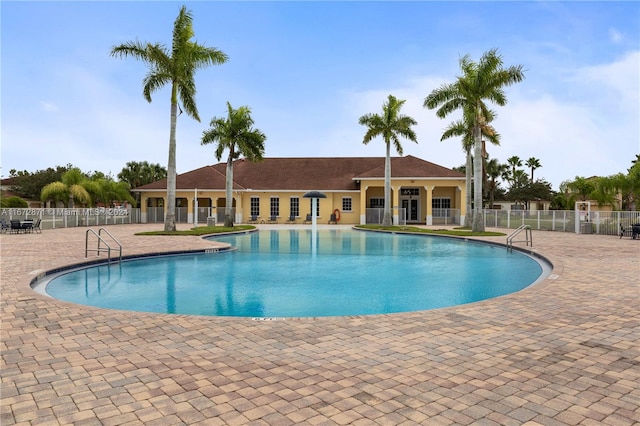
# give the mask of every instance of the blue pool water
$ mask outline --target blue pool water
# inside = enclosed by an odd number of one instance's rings
[[[86,305],[124,310],[217,316],[268,317],[303,317],[361,315],[425,310],[474,302],[518,291],[530,285],[542,275],[543,269],[539,263],[526,255],[516,252],[510,253],[502,247],[447,238],[340,230],[319,230],[314,239],[310,230],[284,230],[280,229],[214,238],[235,246],[238,250],[208,254],[204,253],[136,259],[109,266],[95,266],[63,273],[53,278],[46,286],[46,292],[55,298]]]

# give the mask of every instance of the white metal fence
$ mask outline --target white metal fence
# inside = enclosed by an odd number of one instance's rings
[[[621,227],[628,230],[632,224],[640,223],[640,211],[571,211],[565,210],[543,211],[515,210],[508,211],[498,210],[484,210],[484,222],[486,227],[493,227],[515,229],[522,225],[529,225],[533,229],[566,232],[571,232],[583,234],[619,235]]]
[[[384,216],[384,208],[367,208],[365,211],[365,216],[366,224],[382,224]],[[392,218],[395,218],[397,215],[397,220],[393,219],[393,225],[406,225],[407,221],[406,216],[406,208],[392,208]]]
[[[83,226],[94,226],[137,223],[141,223],[140,209],[102,208],[28,208],[24,209],[18,208],[2,208],[0,212],[0,218],[6,221],[14,220],[41,219],[41,229],[46,229],[61,228]]]
[[[629,230],[632,224],[640,224],[640,211],[578,211],[558,210],[554,211],[504,210],[484,210],[484,222],[486,227],[515,229],[522,225],[529,225],[533,229],[588,234],[619,235],[621,227]],[[41,229],[47,229],[82,226],[96,226],[122,224],[143,223],[140,208],[79,208],[75,209],[61,208],[1,208],[0,218],[8,222],[12,220],[41,219]],[[456,209],[434,209],[432,218],[434,225],[460,225],[460,211]],[[209,217],[214,214],[217,223],[224,223],[224,209],[206,208],[198,208],[197,223],[207,223]],[[365,211],[367,224],[381,224],[384,216],[384,208],[370,208]],[[164,223],[164,208],[147,208],[145,223]],[[396,207],[391,214],[397,218],[395,225],[407,225],[406,209]],[[193,222],[188,215],[186,208],[180,207],[176,209],[176,222],[181,223]]]
[[[460,209],[435,208],[432,212],[432,225],[460,225]]]

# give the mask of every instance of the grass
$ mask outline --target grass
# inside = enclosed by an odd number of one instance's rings
[[[215,234],[233,232],[238,232],[252,230],[257,227],[250,225],[236,225],[232,227],[216,226],[205,226],[192,228],[188,230],[172,231],[152,231],[136,233],[136,235],[183,235],[198,236]]]
[[[377,230],[392,232],[400,232],[413,233],[430,234],[456,236],[503,236],[507,234],[498,232],[472,232],[470,228],[459,227],[452,229],[428,229],[409,226],[399,226],[395,225],[393,226],[371,225],[359,225],[355,228]]]

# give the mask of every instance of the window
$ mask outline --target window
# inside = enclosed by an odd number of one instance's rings
[[[352,210],[352,198],[350,197],[343,197],[342,200],[342,211],[345,212],[351,212]]]
[[[276,217],[280,215],[279,210],[279,197],[271,197],[270,200],[270,216],[276,216]]]
[[[370,201],[370,208],[384,208],[384,198],[371,198]]]
[[[260,214],[260,201],[259,197],[251,197],[250,202],[250,212],[251,216],[259,216]]]
[[[432,208],[435,209],[450,209],[451,207],[451,199],[449,198],[433,198],[432,201]]]
[[[401,195],[408,196],[419,196],[420,194],[420,189],[418,188],[403,188],[401,191]]]
[[[316,217],[320,217],[320,199],[317,199]],[[309,207],[309,212],[312,213],[313,199],[309,199],[310,202]]]
[[[451,205],[451,198],[432,198],[433,217],[450,217],[451,213],[450,211]]]
[[[290,200],[290,215],[295,217],[299,217],[300,215],[299,197],[291,197]]]

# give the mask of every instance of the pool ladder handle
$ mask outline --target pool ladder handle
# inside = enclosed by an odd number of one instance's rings
[[[533,246],[532,231],[530,225],[521,225],[513,232],[507,237],[506,244],[509,251],[513,251],[513,242],[526,242],[526,246]],[[515,240],[513,239],[524,230],[525,232],[525,240]]]
[[[96,252],[98,257],[101,252],[106,252],[108,257],[108,264],[112,263],[111,262],[111,252],[112,248],[106,240],[102,236],[102,232],[105,232],[118,247],[119,254],[118,261],[121,262],[122,258],[122,246],[118,240],[110,233],[104,228],[100,228],[97,233],[91,228],[86,231],[85,240],[85,258],[88,257],[88,252]],[[89,237],[90,233],[97,237],[97,249],[89,249]],[[104,247],[102,246],[104,243]]]

